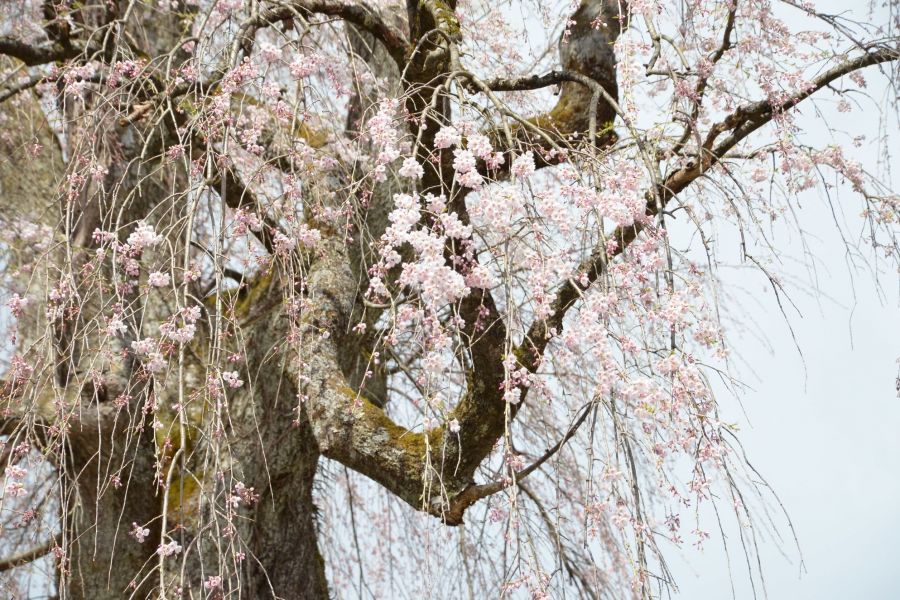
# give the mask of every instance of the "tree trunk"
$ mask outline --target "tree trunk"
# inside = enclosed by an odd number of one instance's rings
[[[249,521],[241,532],[248,549],[241,576],[240,586],[246,598],[319,599],[329,597],[323,559],[318,549],[317,510],[313,500],[313,489],[319,456],[319,452],[304,410],[297,412],[297,390],[285,374],[284,356],[288,354],[285,339],[287,320],[281,312],[281,287],[272,283],[272,277],[263,276],[251,285],[249,297],[236,305],[236,312],[245,326],[248,342],[242,349],[248,374],[243,390],[230,399],[229,414],[233,427],[230,471],[232,478],[255,490],[260,498],[250,506]]]
[[[136,598],[148,597],[156,581],[151,578],[136,579],[152,565],[159,533],[160,495],[153,484],[154,460],[153,429],[143,422],[129,428],[127,414],[114,415],[111,406],[97,407],[97,414],[84,416],[68,435],[69,461],[64,467],[67,481],[77,481],[78,485],[65,488],[69,520],[68,534],[72,539],[69,573],[60,580],[61,597],[82,600],[122,598],[133,592]],[[142,543],[129,536],[133,523],[146,524],[150,531],[148,539]]]
[[[319,552],[317,540],[318,534],[317,510],[313,500],[313,485],[318,459],[318,455],[309,425],[304,421],[298,429],[291,427],[291,417],[288,411],[271,411],[268,420],[272,421],[261,426],[261,439],[273,441],[266,457],[260,450],[257,460],[245,463],[246,467],[255,471],[255,476],[251,480],[260,492],[260,498],[253,514],[249,544],[254,556],[246,560],[245,574],[242,583],[243,597],[251,598],[316,599],[327,599],[329,595],[323,559]],[[268,476],[262,466],[267,463],[270,469]],[[277,469],[289,465],[292,469]]]

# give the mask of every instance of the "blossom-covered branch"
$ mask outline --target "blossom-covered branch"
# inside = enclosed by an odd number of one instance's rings
[[[892,49],[878,48],[833,67],[813,80],[807,88],[778,102],[765,100],[739,107],[728,117],[711,127],[705,138],[702,154],[668,176],[657,189],[646,193],[646,215],[653,217],[666,208],[669,202],[721,160],[727,153],[748,136],[768,123],[777,115],[793,108],[814,93],[841,77],[863,68],[900,59],[900,53]],[[551,338],[551,332],[560,332],[566,312],[577,303],[583,288],[597,280],[605,271],[610,260],[626,251],[630,244],[636,240],[648,221],[624,227],[619,227],[608,238],[615,243],[611,246],[605,243],[595,248],[589,258],[576,267],[576,272],[587,274],[586,282],[579,283],[569,279],[559,288],[552,312],[548,318],[536,321],[531,327],[521,351],[532,349],[538,353],[542,352]],[[718,137],[727,132],[731,132],[725,139],[716,144]]]

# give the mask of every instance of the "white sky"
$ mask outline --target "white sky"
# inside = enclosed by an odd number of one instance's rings
[[[753,373],[742,371],[743,380],[752,387],[742,398],[745,417],[736,401],[720,394],[727,415],[741,423],[741,438],[751,461],[778,493],[795,527],[807,573],[801,575],[798,553],[787,528],[782,527],[785,555],[770,540],[761,551],[767,598],[801,600],[900,599],[900,400],[895,388],[900,354],[900,298],[896,268],[886,268],[879,276],[881,298],[871,273],[851,273],[847,266],[845,249],[827,205],[817,192],[803,196],[800,220],[813,235],[806,239],[818,262],[818,292],[796,290],[791,296],[799,311],[787,310],[803,356],[799,354],[770,289],[766,294],[762,278],[739,272],[728,275],[732,284],[749,289],[760,302],[745,302],[742,307],[766,337],[768,343],[743,335],[738,346],[743,359],[752,365]],[[730,579],[721,541],[710,540],[702,552],[688,546],[681,559],[673,555],[672,566],[680,589],[675,598],[720,599],[732,597],[732,578],[736,599],[754,598],[739,540],[733,530],[728,537],[733,575]],[[849,118],[833,110],[829,116],[843,129],[875,136],[879,116],[874,112],[853,112]],[[846,190],[835,202],[844,213],[850,231],[860,232],[860,201]],[[798,236],[778,240],[787,257],[803,259]],[[786,259],[781,272],[809,282],[805,268]],[[855,155],[869,168],[875,169],[875,143]],[[885,125],[897,149],[897,114],[887,114]],[[815,3],[819,8],[837,13],[848,7],[832,1]],[[873,91],[879,89],[875,70],[865,72]],[[893,171],[900,169],[900,161],[893,156]],[[875,17],[886,22],[886,9]],[[824,133],[814,135],[827,143]]]
[[[771,293],[761,294],[762,306],[744,305],[777,351],[772,353],[762,342],[747,336],[740,343],[740,351],[756,373],[743,378],[753,388],[742,397],[745,418],[736,402],[721,394],[726,414],[741,422],[741,438],[751,461],[778,493],[796,528],[807,573],[801,577],[797,552],[784,526],[786,559],[771,541],[763,547],[762,556],[769,598],[816,599],[866,598],[871,600],[900,598],[900,534],[900,401],[895,390],[900,326],[896,273],[885,274],[886,300],[878,301],[870,276],[857,275],[855,300],[839,237],[823,204],[804,209],[804,217],[816,222],[815,231],[824,233],[815,249],[822,262],[831,265],[829,273],[819,272],[822,296],[792,295],[802,317],[792,314],[791,323],[804,356],[800,358]],[[710,542],[701,553],[687,546],[685,553],[690,565],[673,560],[682,598],[731,598],[731,586],[721,543]],[[736,534],[729,535],[737,598],[753,598]]]

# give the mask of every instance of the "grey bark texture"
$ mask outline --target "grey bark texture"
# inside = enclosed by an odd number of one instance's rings
[[[193,547],[183,593],[201,597],[205,578],[220,572],[224,553],[207,531],[220,525],[220,516],[196,502],[199,494],[226,494],[236,480],[259,495],[243,507],[235,535],[244,558],[227,587],[247,598],[319,599],[330,595],[317,540],[319,535],[313,489],[320,455],[331,458],[377,482],[411,506],[457,525],[474,500],[475,473],[503,432],[509,414],[500,394],[505,329],[490,292],[473,293],[460,306],[469,335],[467,390],[455,413],[462,427],[459,437],[442,428],[425,434],[411,432],[388,417],[388,377],[370,364],[374,338],[350,334],[352,325],[362,320],[373,326],[382,312],[361,303],[377,240],[387,226],[397,183],[376,186],[349,234],[316,222],[324,237],[311,258],[302,290],[294,290],[293,272],[278,265],[244,284],[239,292],[216,290],[203,301],[211,323],[226,305],[233,311],[245,340],[243,373],[247,386],[230,397],[227,424],[203,423],[196,437],[175,440],[179,452],[162,450],[152,424],[154,411],[177,402],[177,389],[155,389],[139,376],[139,365],[127,353],[130,336],[111,352],[97,353],[97,332],[77,340],[68,321],[51,322],[56,361],[55,397],[64,397],[63,410],[70,410],[63,462],[54,466],[63,474],[64,534],[69,553],[60,565],[59,596],[78,600],[152,596],[158,585],[156,550],[164,502],[169,504],[167,529],[184,548]],[[71,199],[57,199],[66,169],[56,137],[51,134],[35,97],[28,91],[18,99],[35,123],[46,152],[39,159],[20,165],[22,139],[0,163],[3,202],[36,202],[35,218],[66,234],[61,246],[73,249],[73,266],[84,266],[94,248],[94,229],[117,230],[146,218],[164,228],[181,222],[187,215],[186,174],[158,158],[174,140],[180,117],[169,113],[156,120],[81,122],[86,106],[68,106],[66,138],[70,152],[88,149],[111,167],[107,176]],[[430,110],[431,96],[452,67],[448,41],[459,41],[454,2],[410,2],[407,14],[388,14],[383,22],[349,5],[309,2],[302,9],[345,18],[350,49],[386,88],[355,90],[346,120],[347,135],[356,135],[382,93],[405,93],[410,112],[429,115],[422,148],[432,148],[435,125],[451,121],[449,102]],[[599,10],[589,1],[580,8],[569,44],[560,51],[564,66],[594,78],[615,96],[613,41],[618,33],[618,19],[611,20],[610,34],[589,27],[594,16],[610,17],[609,2]],[[126,26],[128,40],[144,55],[178,63],[184,23],[137,4]],[[534,120],[540,125],[550,119],[554,136],[586,129],[582,86],[566,83],[560,105],[566,109]],[[453,191],[446,174],[453,156],[442,150],[437,165],[428,160],[421,190],[444,195],[465,223],[465,192]],[[54,46],[27,52],[5,38],[0,50],[31,64],[76,55],[85,48],[71,44],[54,16]],[[236,173],[226,165],[213,174],[212,187],[231,209],[249,204],[252,192]],[[185,380],[202,387],[202,349],[213,333],[205,323],[181,364]],[[92,292],[80,298],[83,323],[109,309],[102,294]],[[138,320],[159,321],[172,307],[147,301],[140,308]],[[231,441],[223,453],[211,458],[208,443],[222,426]],[[110,3],[109,13],[96,15],[96,27],[122,17],[127,3]],[[48,422],[60,417],[52,401],[37,399]],[[129,535],[133,522],[151,530],[142,545]],[[261,16],[238,46],[251,47],[256,27],[272,25]],[[94,39],[90,50],[108,58],[118,50]],[[477,336],[473,326],[484,309],[492,326]],[[287,315],[285,300],[300,295],[299,317]],[[183,240],[171,239],[176,263],[188,252]],[[90,385],[87,372],[103,372],[103,385]],[[176,475],[167,488],[158,479],[171,467]],[[204,477],[192,482],[175,461]],[[196,152],[209,151],[204,140],[196,139]],[[399,79],[404,60],[409,61],[405,82]],[[172,574],[183,568],[179,560],[170,561]],[[292,359],[289,337],[300,350]],[[123,407],[112,401],[128,394]],[[613,118],[606,106],[601,118]]]

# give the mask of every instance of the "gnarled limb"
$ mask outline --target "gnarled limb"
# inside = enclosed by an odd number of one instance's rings
[[[374,9],[362,3],[354,3],[324,0],[295,0],[283,2],[272,2],[275,6],[261,12],[259,16],[247,24],[251,26],[267,25],[293,17],[298,13],[302,16],[310,14],[318,14],[337,17],[375,36],[384,46],[397,65],[402,68],[407,57],[409,45],[402,31],[389,23]]]
[[[35,66],[77,57],[83,53],[86,48],[76,43],[66,43],[56,42],[51,44],[31,45],[9,36],[0,36],[0,54],[18,59],[28,66]]]
[[[491,293],[472,294],[460,303],[460,312],[466,322],[464,333],[471,340],[472,368],[467,380],[467,390],[453,414],[460,423],[459,438],[442,427],[423,434],[406,430],[350,387],[341,373],[339,356],[354,304],[351,291],[357,289],[340,244],[332,235],[310,270],[301,325],[300,362],[297,374],[300,389],[306,398],[308,416],[322,453],[379,482],[414,507],[439,516],[450,525],[461,522],[466,507],[474,500],[463,493],[474,485],[474,473],[504,433],[509,419],[515,416],[516,408],[503,401],[501,388],[506,331]],[[589,37],[569,55],[569,66],[586,72],[560,75],[560,80],[580,81],[568,89],[548,118],[536,120],[536,126],[552,130],[554,135],[586,130],[598,117],[589,115],[591,107],[599,107],[597,86],[608,85],[614,64],[607,58],[597,63],[584,58],[586,48],[615,40],[585,28],[581,33]],[[455,18],[443,3],[419,3],[412,31],[423,38],[433,35],[412,58],[412,68],[407,71],[408,81],[428,81],[415,87],[406,104],[412,114],[424,114],[433,109],[432,94],[436,93],[449,65],[434,53],[450,52],[456,36]],[[453,169],[426,164],[422,190],[450,195]],[[450,207],[467,223],[462,191],[450,197]],[[420,133],[418,152],[433,147],[434,126]],[[487,331],[474,331],[480,310],[486,310]],[[449,167],[450,153],[442,150],[439,165]],[[448,116],[441,102],[437,105],[437,121]],[[587,20],[601,14],[592,8],[581,15]],[[588,89],[594,102],[582,103],[583,89]],[[613,4],[605,3],[600,8],[608,12]],[[610,35],[618,35],[619,28],[610,28]],[[604,70],[603,82],[594,79]],[[607,93],[615,94],[614,84]]]

